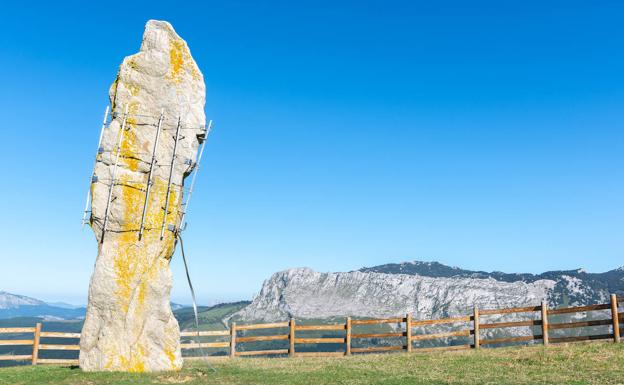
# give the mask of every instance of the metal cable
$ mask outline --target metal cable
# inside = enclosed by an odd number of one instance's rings
[[[180,232],[176,232],[175,235],[180,242],[181,251],[182,257],[184,264],[187,281],[189,286],[192,298],[193,304],[193,308],[195,320],[195,324],[197,333],[197,342],[202,356],[208,365],[212,370],[216,372],[216,369],[212,366],[208,360],[200,340],[200,332],[197,305],[195,292],[192,284],[189,272],[188,265],[185,255],[184,249],[183,242]]]
[[[140,114],[136,114],[128,113],[128,117],[135,117],[148,118],[153,119],[157,121],[160,116],[155,116]],[[118,119],[123,117],[123,113],[112,112],[111,118],[108,122],[107,127],[113,120]],[[195,130],[199,129],[206,130],[207,126],[205,124],[204,126],[190,127],[181,127],[181,130]],[[156,123],[135,123],[135,125],[147,125],[156,127]],[[163,127],[163,131],[166,130],[175,130],[176,127],[169,128]]]

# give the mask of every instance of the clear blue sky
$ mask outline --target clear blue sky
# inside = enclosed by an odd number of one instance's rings
[[[302,265],[322,271],[342,271],[403,260],[434,260],[473,269],[531,272],[582,267],[599,273],[624,264],[624,3],[620,1],[567,1],[445,1],[261,2],[257,1],[106,3],[10,2],[2,5],[0,42],[2,210],[0,289],[55,300],[84,303],[97,247],[91,229],[80,230],[80,220],[108,89],[124,56],[137,52],[145,23],[149,18],[169,20],[188,43],[207,81],[207,115],[217,123],[209,139],[184,238],[200,300],[249,298],[272,272]],[[175,301],[190,303],[179,255],[175,255]]]

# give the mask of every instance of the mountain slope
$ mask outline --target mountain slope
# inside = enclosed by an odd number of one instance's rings
[[[12,294],[4,291],[0,291],[0,309],[13,309],[17,308],[21,306],[32,306],[45,305],[46,303],[42,301],[29,297],[20,295]]]
[[[58,319],[71,320],[84,318],[86,311],[86,307],[72,305],[62,302],[46,302],[30,297],[9,293],[4,291],[0,291],[0,319],[6,319],[18,317],[38,317],[49,320]],[[173,311],[184,309],[192,309],[187,306],[171,302],[171,306]]]
[[[75,319],[84,317],[86,309],[83,307],[72,307],[66,304],[56,306],[34,298],[0,291],[0,319],[18,317],[42,317],[45,319]]]
[[[409,312],[419,319],[433,318],[467,314],[474,304],[484,308],[497,308],[535,305],[546,299],[551,307],[606,302],[610,293],[624,293],[624,272],[622,268],[599,274],[593,274],[580,270],[547,272],[539,275],[473,271],[448,266],[435,262],[406,262],[408,263],[383,265],[344,273],[321,273],[305,268],[292,269],[276,273],[265,281],[260,292],[248,306],[236,313],[234,317],[243,321],[262,320],[270,321],[281,320],[291,317],[301,318],[362,317],[390,317]]]
[[[420,319],[442,316],[451,316],[465,313],[475,304],[485,307],[504,307],[538,303],[548,296],[557,282],[550,280],[539,280],[532,283],[518,282],[503,282],[492,279],[458,278],[436,278],[402,274],[389,274],[370,272],[321,273],[305,268],[299,268],[276,273],[265,282],[259,295],[255,297],[251,304],[235,314],[244,320],[264,320],[271,321],[285,319],[292,316],[298,318],[321,318],[347,316],[380,318],[409,313]]]
[[[582,269],[563,271],[551,271],[540,274],[473,271],[444,265],[437,262],[428,262],[414,261],[397,264],[387,264],[358,270],[364,272],[375,272],[391,274],[402,274],[417,275],[437,278],[441,277],[468,278],[490,278],[504,282],[525,282],[530,283],[545,279],[557,281],[553,296],[553,303],[558,305],[583,304],[603,301],[605,294],[613,293],[624,296],[624,267],[602,273],[589,273]]]
[[[200,329],[205,330],[224,330],[226,327],[223,320],[228,318],[233,314],[251,303],[248,301],[239,301],[241,302],[219,304],[210,307],[202,306],[198,306],[198,314]],[[185,330],[195,331],[195,321],[193,309],[192,307],[184,307],[173,311],[174,315],[179,322],[180,330],[187,331]]]

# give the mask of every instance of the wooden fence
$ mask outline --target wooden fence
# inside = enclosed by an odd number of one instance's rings
[[[216,338],[222,341],[202,342],[187,342],[191,338],[198,338],[198,332],[181,332],[183,350],[212,349],[221,349],[222,355],[209,358],[230,358],[244,356],[272,356],[287,355],[293,357],[320,356],[340,356],[360,353],[401,351],[410,352],[426,352],[444,350],[480,349],[484,345],[498,345],[541,340],[544,345],[581,341],[608,340],[620,343],[621,321],[624,326],[624,313],[619,312],[619,306],[624,306],[624,298],[619,299],[612,294],[610,303],[584,306],[549,309],[545,302],[538,306],[497,309],[479,309],[475,307],[472,315],[442,319],[414,320],[409,313],[404,317],[381,319],[355,319],[347,318],[345,323],[315,325],[299,324],[293,319],[287,322],[239,325],[233,322],[229,330],[199,332],[199,337]],[[16,339],[0,340],[0,346],[32,346],[32,353],[27,355],[0,355],[0,361],[27,361],[33,365],[49,364],[77,365],[78,359],[52,359],[39,357],[41,351],[79,351],[79,345],[41,343],[42,338],[49,342],[55,339],[79,339],[81,334],[47,331],[42,331],[41,323],[37,323],[34,327],[0,328],[0,334],[28,335],[32,333],[32,339]],[[498,338],[482,338],[483,330],[514,328],[536,327],[540,332],[526,335]],[[552,330],[590,328],[596,326],[610,326],[611,334],[589,334],[577,336],[549,337]],[[369,339],[402,340],[400,345],[356,347],[354,341]],[[250,343],[265,343],[274,341],[288,341],[287,347],[276,349],[252,350],[241,348]],[[400,326],[400,331],[372,332],[362,332],[361,328],[366,325],[377,325],[392,324]],[[585,319],[581,321],[551,323],[552,316],[578,314],[585,313]],[[331,344],[338,347],[336,351],[326,352],[299,350],[298,346],[308,346],[321,344]],[[489,317],[503,318],[511,314],[533,315],[532,319],[518,321],[494,322]],[[445,325],[453,330],[431,333],[414,333],[414,328],[423,329]],[[414,348],[414,342],[440,340],[444,346]],[[610,310],[610,318],[590,319],[589,312],[601,311],[605,314]],[[337,333],[341,336],[317,336],[327,332]],[[191,355],[184,360],[195,360],[205,358]],[[250,335],[260,330],[272,334]],[[468,339],[468,343],[456,343],[458,338]]]

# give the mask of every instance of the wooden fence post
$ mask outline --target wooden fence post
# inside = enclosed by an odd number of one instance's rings
[[[346,322],[346,339],[345,337],[346,348],[345,355],[351,355],[351,336],[352,332],[351,317],[347,317]]]
[[[289,327],[290,327],[289,340],[289,356],[294,358],[295,354],[295,320],[294,318],[290,318],[290,322]]]
[[[39,351],[40,339],[41,330],[42,324],[40,323],[36,323],[33,342],[32,359],[32,365],[37,365]]]
[[[480,349],[480,340],[479,315],[479,311],[478,306],[474,305],[473,317],[473,321],[474,343],[474,348],[476,349]]]
[[[407,353],[412,352],[412,315],[408,313],[406,316],[406,343],[407,341],[406,347]]]
[[[618,303],[616,294],[611,294],[611,307],[613,327],[613,332],[614,340],[615,344],[620,342],[620,332],[618,308]]]
[[[548,304],[544,299],[541,303],[541,309],[542,327],[543,345],[548,346],[549,344],[549,331],[548,310]]]
[[[232,322],[231,327],[230,334],[231,338],[230,345],[230,358],[234,358],[236,354],[236,333],[237,335],[236,328],[236,322]]]

